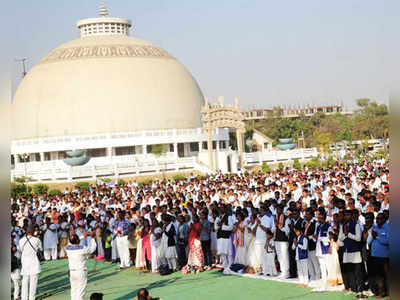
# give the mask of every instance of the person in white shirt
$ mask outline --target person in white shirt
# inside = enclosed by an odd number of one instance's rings
[[[50,218],[46,218],[46,224],[43,225],[42,229],[45,233],[44,234],[43,242],[44,252],[44,257],[46,261],[49,261],[50,259],[55,260],[57,259],[58,249],[58,239],[57,226],[56,224],[52,224]]]
[[[260,215],[256,219],[256,234],[254,246],[257,254],[258,259],[261,265],[261,273],[265,276],[268,272],[268,260],[267,253],[264,248],[267,237],[267,231],[273,231],[274,223],[273,218],[267,215],[267,210],[265,206],[260,206]]]
[[[21,269],[22,281],[21,300],[35,300],[36,298],[37,283],[41,269],[40,262],[37,255],[37,251],[42,251],[42,244],[40,240],[32,235],[34,230],[33,231],[33,227],[29,227],[26,234],[19,242],[19,248],[21,252],[21,263],[22,267]]]
[[[70,245],[66,246],[65,249],[68,258],[70,278],[71,290],[71,300],[83,300],[85,299],[87,280],[87,256],[93,253],[96,249],[96,243],[90,243],[88,247],[80,245],[80,238],[76,235],[70,236]],[[83,235],[87,238],[87,232]]]
[[[222,213],[222,215],[216,219],[215,225],[215,229],[217,232],[217,255],[221,258],[223,265],[223,269],[229,268],[232,263],[232,249],[231,236],[234,224],[232,217],[229,213],[228,208],[224,207]]]

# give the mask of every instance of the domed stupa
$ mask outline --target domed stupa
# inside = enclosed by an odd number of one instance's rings
[[[191,157],[193,162],[180,163],[182,168],[193,169],[195,159],[206,147],[207,135],[202,128],[201,117],[201,108],[204,103],[204,97],[196,81],[183,64],[167,51],[144,40],[129,35],[133,23],[127,19],[110,16],[106,7],[101,5],[98,17],[84,19],[76,22],[81,36],[52,50],[35,64],[27,73],[16,90],[12,105],[12,144],[11,148],[13,172],[13,176],[31,175],[39,180],[46,178],[54,180],[61,178],[75,178],[67,170],[63,160],[67,158],[67,152],[82,150],[92,159],[84,166],[76,169],[81,173],[75,176],[81,178],[120,173],[121,164],[125,164],[125,174],[134,172],[137,176],[142,170],[146,171],[146,159],[152,151],[152,145],[162,145],[167,156],[175,159]],[[229,137],[227,129],[220,129],[215,131],[212,139],[218,144],[217,149],[227,149]],[[97,172],[96,167],[105,169]],[[178,170],[179,166],[171,166]]]
[[[111,132],[128,132],[142,130],[184,128],[196,128],[201,126],[200,110],[203,103],[203,95],[195,79],[181,63],[168,52],[144,40],[129,36],[131,21],[126,19],[110,17],[107,8],[103,6],[99,10],[100,17],[80,20],[76,23],[80,31],[80,38],[68,42],[51,51],[29,70],[16,91],[13,103],[13,127],[12,136],[15,140],[55,136],[65,136]]]

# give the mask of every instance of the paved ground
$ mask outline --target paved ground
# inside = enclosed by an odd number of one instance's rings
[[[131,269],[118,272],[116,265],[105,265],[101,262],[90,260],[88,269],[89,275],[87,293],[87,299],[92,292],[101,292],[105,295],[104,299],[116,300],[135,299],[137,291],[140,287],[145,287],[150,290],[153,297],[160,297],[164,300],[212,300],[233,299],[237,300],[260,299],[287,300],[291,299],[300,300],[328,300],[353,299],[355,296],[347,296],[342,292],[313,293],[310,289],[297,288],[295,284],[256,279],[232,275],[224,275],[214,270],[195,275],[183,275],[179,272],[166,276],[146,274]],[[67,263],[66,259],[43,264],[39,282],[38,295],[46,299],[69,299],[69,285]]]

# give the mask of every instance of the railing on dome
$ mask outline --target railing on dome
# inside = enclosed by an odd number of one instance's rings
[[[83,149],[114,146],[114,147],[123,146],[127,146],[128,139],[135,143],[130,145],[139,145],[157,143],[153,138],[161,138],[160,143],[169,143],[174,142],[170,139],[175,137],[175,141],[182,142],[207,141],[207,134],[203,128],[194,128],[190,129],[178,129],[156,130],[149,130],[133,132],[127,132],[100,134],[58,137],[51,137],[32,139],[20,140],[12,141],[11,146],[11,154],[29,153],[68,150],[74,148],[79,150],[82,145]],[[228,134],[225,130],[218,129],[214,131],[214,138],[220,140]]]
[[[151,154],[145,155],[129,155],[117,157],[111,157],[107,163],[107,159],[101,158],[92,158],[88,164],[83,166],[70,167],[61,161],[29,162],[24,167],[24,163],[20,164],[17,168],[11,171],[11,179],[24,176],[31,179],[32,182],[37,181],[69,181],[81,179],[87,179],[92,180],[100,177],[111,176],[131,176],[148,175],[172,172],[178,172],[194,170],[198,169],[197,157],[189,157],[179,158],[164,156],[166,157],[157,157]]]

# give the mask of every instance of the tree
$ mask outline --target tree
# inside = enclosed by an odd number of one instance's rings
[[[317,146],[319,146],[322,150],[325,153],[329,153],[330,149],[330,145],[333,143],[333,139],[330,133],[322,133],[316,132],[315,137],[316,143],[317,141]]]
[[[293,168],[297,170],[300,170],[302,167],[299,161],[300,160],[296,158],[295,160],[294,158],[293,164]]]
[[[166,153],[166,149],[165,145],[161,144],[156,144],[158,145],[151,145],[151,150],[150,152],[155,155],[159,157],[160,156],[161,156]]]
[[[379,104],[375,101],[371,101],[370,99],[364,98],[357,100],[357,104],[360,108],[355,113],[354,119],[355,123],[354,130],[354,135],[357,136],[357,139],[374,138],[383,138],[386,132],[389,128],[389,112],[387,106],[384,104]]]
[[[166,150],[166,145],[160,144],[156,144],[158,145],[151,145],[151,153],[155,155],[157,158],[157,159],[159,158],[166,153],[167,149]],[[165,171],[167,163],[165,160],[164,164],[164,168],[162,172],[163,178],[164,180],[165,178]]]
[[[261,169],[263,173],[269,172],[270,170],[270,166],[265,162],[263,162],[261,166]]]

